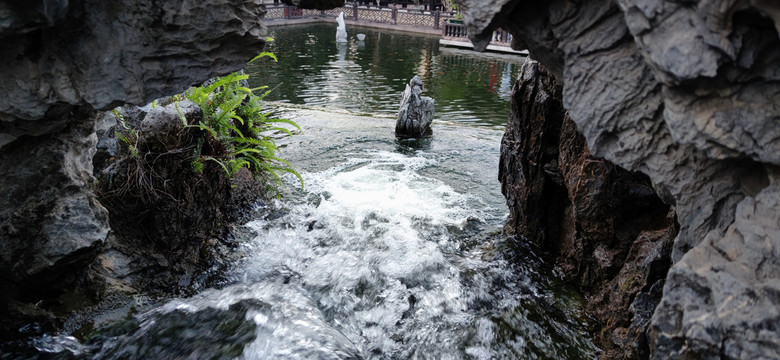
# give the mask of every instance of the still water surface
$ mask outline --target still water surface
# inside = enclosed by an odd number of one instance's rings
[[[279,62],[263,59],[249,66],[249,72],[255,80],[253,86],[267,85],[274,89],[267,99],[299,104],[335,107],[363,113],[395,114],[398,110],[400,96],[409,80],[415,75],[419,75],[425,85],[423,95],[435,98],[436,119],[499,127],[506,125],[512,85],[525,58],[518,55],[490,54],[479,54],[472,51],[439,47],[437,36],[424,36],[366,28],[348,27],[348,44],[335,44],[335,26],[327,24],[307,25],[309,26],[271,27],[268,34],[275,39],[266,48],[277,55]],[[357,41],[358,32],[367,35],[364,41]]]
[[[118,359],[176,358],[245,359],[590,359],[598,352],[589,338],[579,296],[558,281],[534,251],[499,235],[507,211],[496,176],[502,130],[508,108],[509,85],[519,63],[444,51],[431,38],[366,30],[366,44],[356,43],[353,28],[346,48],[335,46],[333,25],[273,29],[279,63],[251,68],[253,83],[272,85],[275,112],[302,125],[293,139],[279,139],[282,153],[305,179],[303,191],[293,176],[284,178],[283,197],[260,207],[257,218],[244,226],[257,235],[242,245],[243,257],[231,267],[228,282],[185,299],[176,299],[145,311],[86,340],[63,335],[37,339],[35,346],[44,353],[70,354],[67,358]],[[422,75],[428,94],[437,100],[437,119],[431,139],[398,141],[392,134],[397,103],[406,80],[416,73]]]

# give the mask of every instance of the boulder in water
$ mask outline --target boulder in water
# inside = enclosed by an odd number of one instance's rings
[[[403,94],[397,119],[395,132],[397,138],[416,138],[429,137],[432,133],[431,125],[434,113],[434,101],[431,97],[420,96],[423,88],[423,84],[419,77],[416,75],[409,81]]]

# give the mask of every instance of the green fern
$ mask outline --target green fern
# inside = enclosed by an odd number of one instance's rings
[[[263,111],[262,100],[270,91],[267,86],[250,89],[241,84],[249,76],[241,73],[234,73],[218,79],[208,86],[190,88],[185,94],[188,99],[196,103],[203,111],[203,119],[197,124],[189,124],[186,118],[182,117],[183,124],[187,127],[200,129],[214,141],[222,143],[227,149],[227,153],[220,157],[200,155],[200,145],[192,169],[202,171],[202,161],[211,161],[217,163],[229,177],[234,177],[242,168],[246,168],[259,177],[272,179],[273,183],[272,189],[276,189],[281,183],[281,174],[290,173],[298,179],[303,190],[303,180],[299,173],[293,169],[290,163],[277,156],[278,148],[273,138],[264,134],[272,132],[280,132],[293,137],[293,131],[278,125],[285,124],[301,129],[299,125],[288,119],[271,118],[268,113]],[[264,52],[257,56],[252,61],[265,57],[277,60],[273,54]],[[254,91],[263,91],[259,96]]]

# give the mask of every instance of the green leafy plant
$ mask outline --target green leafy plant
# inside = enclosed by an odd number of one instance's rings
[[[243,168],[250,170],[255,176],[270,177],[277,186],[281,184],[281,174],[288,173],[295,175],[303,186],[303,179],[287,161],[277,156],[278,147],[271,135],[280,132],[292,137],[292,131],[282,126],[284,124],[300,129],[296,123],[288,119],[273,118],[263,110],[261,101],[270,91],[266,86],[250,89],[244,85],[249,76],[239,72],[217,79],[210,85],[190,88],[184,95],[199,106],[203,112],[203,119],[196,124],[189,124],[186,118],[182,117],[185,126],[198,128],[207,134],[211,141],[215,140],[223,144],[227,151],[220,157],[200,155],[200,146],[196,148],[196,157],[192,166],[193,171],[202,171],[202,161],[213,161],[220,165],[229,177],[233,177]],[[254,60],[264,57],[276,58],[271,53],[261,53]],[[259,96],[254,93],[262,91]]]
[[[128,146],[128,150],[133,157],[139,157],[139,152],[137,148],[138,136],[137,129],[131,128],[127,123],[124,117],[121,112],[117,109],[113,109],[112,113],[116,118],[118,123],[121,127],[120,131],[115,131],[115,137],[119,140],[124,143]]]

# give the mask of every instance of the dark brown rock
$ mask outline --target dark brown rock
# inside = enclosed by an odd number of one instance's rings
[[[562,106],[561,86],[551,74],[536,61],[528,60],[521,69],[521,74],[513,91],[512,109],[502,145],[499,178],[511,212],[504,232],[521,236],[551,253],[562,277],[582,288],[589,301],[586,309],[602,323],[598,339],[606,358],[633,358],[648,354],[645,332],[649,323],[649,316],[660,299],[660,288],[670,264],[671,243],[678,231],[673,211],[657,197],[647,177],[621,168],[608,161],[592,156],[582,136]]]
[[[142,111],[132,106],[124,106],[118,112],[123,124],[115,124],[107,133],[107,137],[117,138],[139,136],[128,144],[126,140],[119,141],[115,157],[102,168],[94,168],[99,182],[98,192],[99,198],[111,215],[112,234],[105,249],[97,258],[96,270],[109,279],[148,293],[170,293],[187,294],[206,269],[217,267],[220,260],[214,255],[230,241],[225,237],[226,225],[238,219],[242,212],[261,198],[265,187],[245,168],[230,179],[217,161],[203,161],[199,156],[223,159],[228,155],[225,145],[198,128],[184,126],[181,117],[192,123],[202,122],[203,113],[198,105],[188,99]],[[200,170],[193,170],[195,159],[199,159]]]

